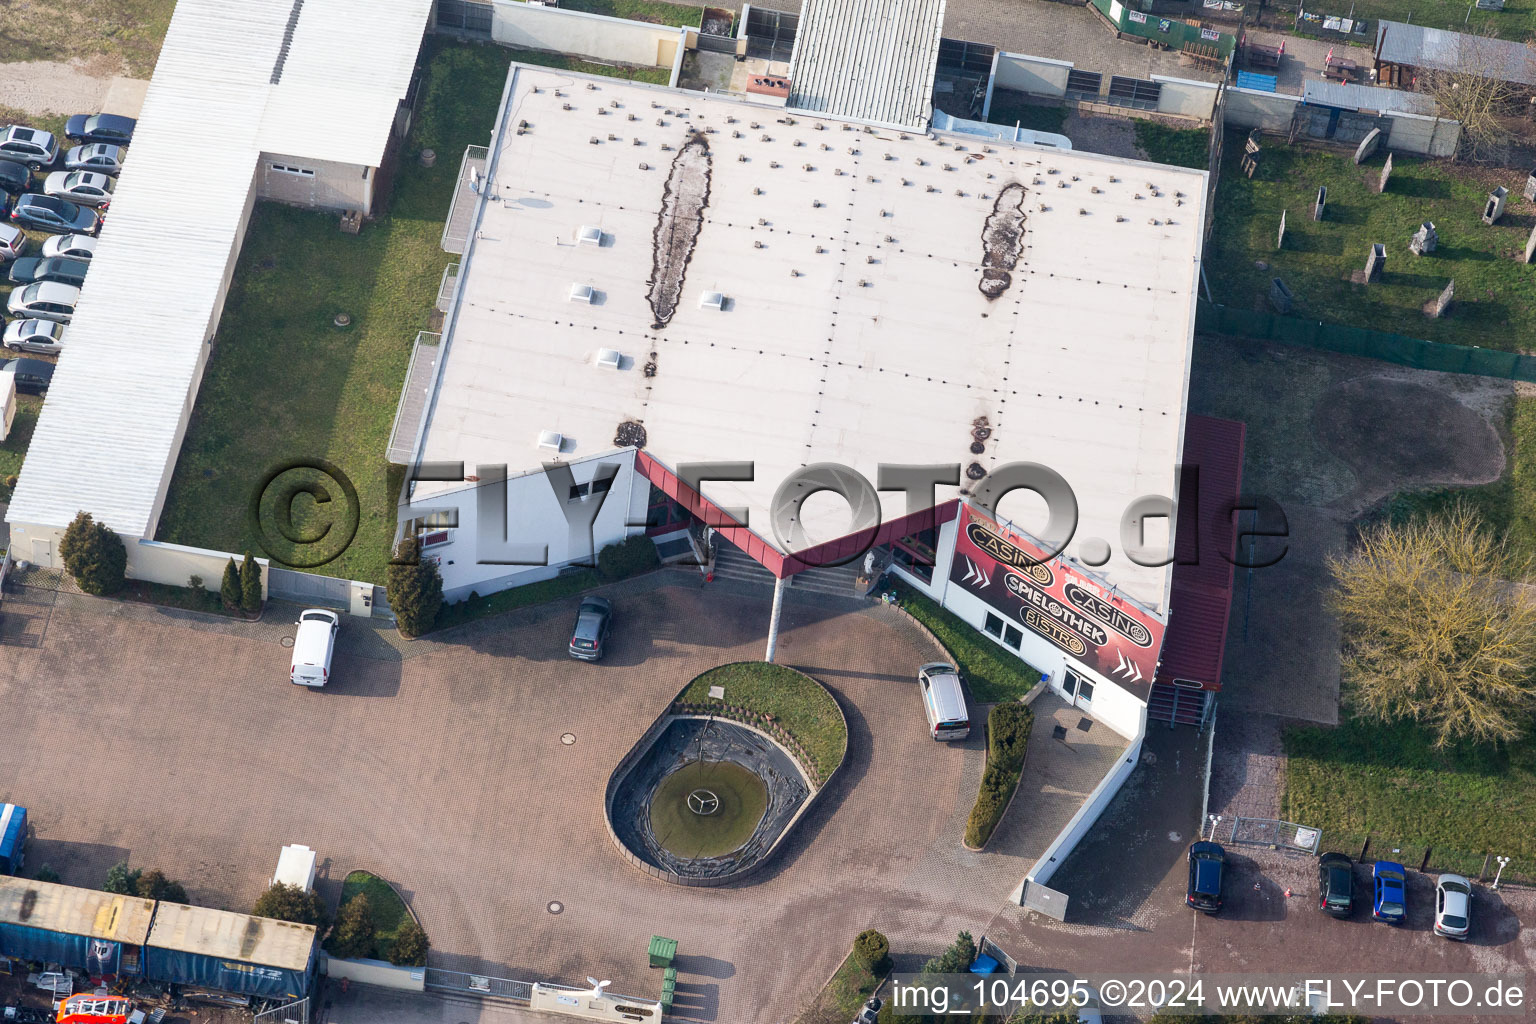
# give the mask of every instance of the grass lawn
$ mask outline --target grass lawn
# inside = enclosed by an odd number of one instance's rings
[[[561,0],[560,9],[584,12],[631,20],[674,26],[698,27],[701,21],[703,8],[666,2],[662,0]]]
[[[175,6],[175,0],[47,0],[24,0],[6,5],[5,62],[81,59],[93,73],[117,74],[121,69],[130,77],[148,79],[152,73]]]
[[[522,63],[587,74],[621,78],[638,82],[665,85],[670,80],[670,69],[655,67],[637,67],[590,62],[559,54],[527,50],[509,50],[501,49],[501,53],[509,55],[512,60]],[[488,134],[494,115],[494,98],[491,112],[485,116],[486,130]],[[501,85],[499,81],[497,86],[498,100]],[[665,3],[654,6],[673,6]],[[470,102],[474,101],[477,97],[470,97]],[[505,76],[504,69],[500,78]]]
[[[11,489],[9,482],[11,477],[18,474],[34,431],[43,400],[38,396],[17,394],[17,409],[7,438],[0,446],[0,496],[9,501]],[[17,354],[6,352],[7,358]]]
[[[1021,127],[1025,129],[1059,134],[1068,115],[1067,107],[1056,105],[1045,105],[1029,102],[1023,94],[1008,90],[995,90],[993,100],[988,112],[988,122],[995,124]]]
[[[831,694],[815,680],[784,666],[760,662],[747,662],[721,666],[697,676],[676,698],[685,703],[712,704],[708,693],[710,686],[724,686],[726,703],[769,715],[800,744],[810,758],[821,779],[826,780],[841,762],[847,747],[846,723]]]
[[[1462,32],[1477,32],[1488,26],[1494,27],[1501,39],[1524,40],[1536,35],[1536,0],[1507,0],[1504,11],[1481,11],[1473,8],[1468,16],[1470,0],[1364,0],[1352,0],[1352,4],[1336,5],[1320,5],[1319,10],[1345,15],[1352,5],[1356,19],[1409,21],[1413,24]],[[1363,45],[1374,45],[1374,34],[1355,38]]]
[[[893,580],[891,586],[900,594],[900,606],[926,627],[942,644],[961,672],[974,700],[984,704],[1018,700],[1039,682],[1042,673],[993,644],[968,624],[910,587]]]
[[[874,993],[884,975],[877,975],[857,962],[851,951],[812,1004],[800,1017],[797,1024],[844,1024],[855,1016],[866,1000]]]
[[[1134,128],[1137,145],[1153,162],[1203,170],[1209,165],[1210,128],[1179,129],[1146,119],[1134,119]]]
[[[1288,761],[1282,815],[1288,820],[1323,828],[1323,849],[1335,848],[1354,855],[1367,834],[1376,858],[1397,859],[1416,869],[1428,846],[1431,870],[1453,870],[1475,877],[1487,852],[1514,857],[1505,874],[1536,880],[1536,756],[1536,737],[1502,749],[1466,746],[1442,753],[1432,749],[1432,740],[1412,725],[1384,726],[1348,718],[1336,728],[1300,727],[1289,729],[1284,737]]]
[[[427,323],[443,270],[453,258],[438,246],[463,147],[488,142],[509,63],[515,59],[580,71],[625,75],[629,70],[491,46],[456,45],[431,37],[420,109],[402,155],[386,216],[352,236],[341,233],[333,216],[270,203],[257,204],[158,531],[161,540],[240,553],[248,549],[281,557],[294,552],[268,551],[250,529],[246,506],[267,471],[291,459],[320,458],[337,465],[359,492],[360,526],[350,546],[314,571],[382,584],[394,530],[398,474],[391,474],[384,455],[412,344]],[[295,524],[307,532],[325,526],[325,507],[302,495],[295,504]],[[441,154],[434,168],[422,168],[410,155],[429,147]],[[341,311],[353,318],[350,327],[338,330],[331,321]],[[667,73],[643,68],[635,77],[665,81]]]
[[[360,892],[367,895],[375,929],[375,949],[370,958],[387,960],[399,929],[410,917],[404,902],[391,885],[382,879],[366,871],[353,871],[348,874],[344,882],[340,906],[344,905]]]
[[[1372,193],[1385,157],[1355,167],[1351,154],[1266,143],[1258,178],[1248,180],[1238,167],[1244,136],[1235,131],[1227,137],[1211,244],[1204,262],[1215,301],[1239,309],[1266,309],[1271,277],[1282,277],[1296,295],[1295,316],[1393,332],[1428,340],[1509,350],[1530,350],[1536,333],[1536,280],[1519,260],[1532,223],[1532,205],[1522,198],[1523,174],[1395,155],[1393,172],[1385,194]],[[1349,272],[1363,268],[1371,243],[1385,243],[1388,257],[1384,280],[1366,287],[1349,283]],[[1503,220],[1491,228],[1480,221],[1485,194],[1500,183],[1512,190]],[[1436,223],[1440,246],[1432,255],[1414,257],[1407,245],[1422,220]],[[1431,319],[1421,311],[1454,277],[1457,301],[1446,318]],[[1329,188],[1325,220],[1315,223],[1309,219],[1318,186]],[[1281,211],[1288,213],[1284,251],[1274,249]]]

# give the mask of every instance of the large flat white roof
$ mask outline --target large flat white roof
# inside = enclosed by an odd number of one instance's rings
[[[1167,573],[1134,565],[1119,555],[1119,517],[1135,496],[1173,493],[1188,369],[1206,176],[1202,172],[956,136],[934,139],[756,107],[742,101],[601,79],[515,66],[490,178],[497,201],[483,201],[460,276],[439,386],[421,444],[421,458],[535,470],[550,453],[536,444],[540,430],[563,433],[567,460],[613,451],[620,421],[643,422],[649,453],[668,466],[697,461],[755,460],[755,482],[704,484],[704,494],[720,506],[748,506],[753,530],[773,541],[766,514],[773,491],[790,472],[811,462],[844,462],[874,482],[878,463],[1041,462],[1066,476],[1081,504],[1080,538],[1105,537],[1117,552],[1104,571],[1132,597],[1162,608]],[[648,298],[659,213],[672,161],[695,132],[703,132],[710,152],[708,200],[675,314],[661,331]],[[1009,184],[1023,188],[1024,235],[1011,286],[991,302],[980,292],[983,227]],[[816,542],[847,534],[847,506],[831,497],[805,506],[805,527]],[[983,416],[992,429],[983,454],[971,454],[972,423]],[[599,348],[624,354],[619,371],[593,365]],[[882,493],[884,518],[905,514],[902,495]],[[575,243],[583,225],[602,230],[602,246]],[[568,300],[573,284],[595,289],[592,305]],[[699,307],[708,290],[725,295],[725,309]]]
[[[126,535],[150,536],[159,514],[159,502],[174,465],[214,324],[222,280],[238,251],[258,159],[262,152],[375,165],[382,156],[398,100],[407,89],[431,0],[375,0],[363,11],[343,0],[247,0],[179,0],[143,105],[130,152],[8,512],[8,521],[63,527],[82,509]]]

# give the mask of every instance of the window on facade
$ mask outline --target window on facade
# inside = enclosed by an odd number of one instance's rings
[[[575,500],[587,496],[589,492],[590,483],[572,484],[569,490],[568,500]]]
[[[1011,626],[1007,626],[1003,637],[1003,641],[1006,645],[1015,650],[1020,649],[1022,641],[1022,631],[1016,627]]]
[[[274,163],[270,165],[272,170],[284,173],[296,175],[314,177],[315,171],[311,169],[306,169],[295,166]]]
[[[594,479],[591,484],[590,491],[594,494],[610,490],[613,483],[613,477],[601,479]]]
[[[437,545],[448,543],[451,539],[451,532],[447,530],[433,530],[422,534],[420,540],[420,545],[423,549]]]
[[[991,613],[987,613],[985,618],[984,629],[987,633],[995,637],[1000,638],[1003,636],[1004,622],[1001,617]]]
[[[926,583],[932,581],[933,568],[931,559],[916,555],[908,548],[898,542],[891,545],[892,561],[907,572]]]

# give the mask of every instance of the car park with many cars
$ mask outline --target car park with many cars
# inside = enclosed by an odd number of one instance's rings
[[[29,241],[24,232],[18,227],[12,224],[0,223],[0,261],[9,261],[17,258],[24,254],[28,247]]]
[[[58,144],[51,133],[21,125],[9,125],[0,132],[0,157],[21,163],[35,171],[50,167],[56,162],[59,154]]]
[[[8,278],[13,285],[23,285],[38,281],[54,281],[78,287],[82,285],[89,266],[88,262],[65,257],[29,257],[16,260],[11,266]]]
[[[117,181],[108,175],[92,171],[57,171],[49,174],[44,181],[43,190],[45,194],[88,206],[99,207],[110,203]]]
[[[57,355],[62,349],[66,326],[54,321],[32,318],[15,320],[5,327],[3,337],[3,347],[13,351],[50,355]]]
[[[64,164],[65,170],[87,170],[113,175],[120,173],[123,163],[124,151],[121,147],[108,143],[87,143],[73,146],[65,153]]]
[[[83,143],[107,143],[117,145],[126,145],[130,142],[136,126],[136,120],[125,116],[103,113],[90,115],[80,114],[71,116],[66,123],[65,136],[72,140]]]
[[[18,194],[27,191],[32,185],[32,172],[30,168],[23,164],[11,159],[0,159],[0,192],[14,193]]]
[[[17,358],[8,361],[0,369],[14,372],[17,392],[40,394],[47,391],[54,371],[54,363],[28,358]]]
[[[89,235],[72,233],[64,235],[54,235],[45,240],[40,253],[45,257],[67,257],[73,259],[88,261],[93,258],[98,242],[97,238]]]
[[[22,227],[54,233],[94,233],[101,225],[100,215],[94,210],[81,207],[67,200],[56,197],[31,193],[20,196],[10,214],[11,220]]]
[[[80,291],[78,287],[50,281],[42,281],[13,289],[8,302],[8,308],[13,316],[46,319],[67,324],[71,319],[79,300]]]

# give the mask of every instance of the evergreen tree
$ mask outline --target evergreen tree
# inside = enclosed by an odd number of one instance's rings
[[[388,567],[386,575],[386,590],[390,607],[394,611],[400,632],[409,637],[419,636],[433,626],[442,603],[443,588],[441,574],[435,561],[421,558],[418,538],[407,535],[396,549],[395,558]]]
[[[246,550],[239,575],[241,593],[240,604],[242,611],[249,615],[255,615],[261,611],[262,603],[261,568],[255,561],[250,552]]]
[[[232,610],[238,608],[241,603],[241,583],[239,570],[233,557],[228,560],[223,574],[220,591],[222,601],[225,607]]]
[[[112,594],[123,588],[126,578],[126,550],[120,537],[103,523],[96,522],[89,513],[81,511],[65,531],[59,549],[65,568],[84,592],[96,595]]]

